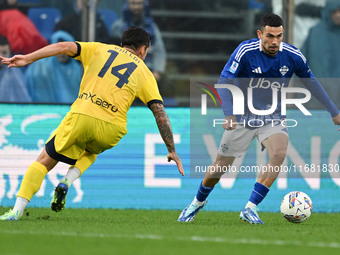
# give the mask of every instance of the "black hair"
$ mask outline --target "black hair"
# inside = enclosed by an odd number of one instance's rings
[[[262,29],[266,26],[274,27],[278,27],[283,26],[283,21],[281,17],[275,14],[271,13],[263,16],[261,22],[261,29]]]
[[[149,34],[142,28],[138,27],[129,27],[123,34],[121,44],[122,47],[128,47],[137,50],[141,47],[144,46],[147,48],[149,48],[151,42],[151,38]]]
[[[9,41],[8,40],[5,36],[0,36],[0,45],[9,45]]]

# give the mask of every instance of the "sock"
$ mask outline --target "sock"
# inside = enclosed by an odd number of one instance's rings
[[[29,166],[29,167],[26,173],[25,174],[20,187],[17,197],[21,197],[27,199],[29,202],[33,196],[39,189],[43,180],[48,172],[45,166],[40,163],[36,161]]]
[[[17,197],[16,202],[13,208],[13,211],[19,211],[19,215],[20,217],[22,216],[25,209],[29,201],[25,198],[21,197]]]
[[[204,202],[213,189],[213,188],[203,186],[202,183],[204,181],[202,181],[199,187],[197,194],[195,198],[200,202]]]
[[[63,181],[67,179],[68,181],[68,187],[72,186],[71,185],[81,174],[80,170],[76,167],[75,166],[71,166],[68,171],[66,175],[60,180]]]
[[[265,197],[269,191],[269,188],[260,183],[256,182],[254,186],[254,188],[249,199],[249,201],[246,206],[246,208],[249,207],[256,206],[260,203],[262,202],[262,201]]]
[[[245,208],[252,207],[256,207],[257,205],[250,201],[248,201],[248,202],[245,207]]]
[[[203,202],[198,201],[196,197],[196,195],[192,203],[194,203],[199,206],[203,205],[204,204],[204,200]]]
[[[97,157],[97,154],[89,153],[91,152],[84,151],[80,156],[75,165],[70,167],[75,167],[80,170],[80,175],[77,177],[80,177],[95,161]]]

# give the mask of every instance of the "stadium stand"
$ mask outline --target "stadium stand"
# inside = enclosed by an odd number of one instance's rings
[[[247,0],[213,1],[199,1],[189,0],[185,1],[177,0],[163,0],[159,1],[151,1],[150,4],[151,13],[159,27],[164,40],[167,53],[167,71],[166,76],[173,89],[171,91],[176,98],[180,105],[186,105],[188,101],[189,91],[188,83],[190,79],[203,79],[218,78],[220,73],[233,50],[240,42],[249,38],[257,36],[254,30],[257,10],[249,8]]]
[[[98,9],[98,12],[104,22],[105,25],[107,29],[108,33],[110,33],[110,29],[112,24],[118,19],[118,16],[115,11],[107,9]]]
[[[43,8],[33,7],[28,10],[28,14],[27,14],[30,20],[34,23],[38,30],[44,37],[46,40],[50,41],[52,34],[53,34],[56,23],[61,19],[61,15],[60,11],[56,8]]]

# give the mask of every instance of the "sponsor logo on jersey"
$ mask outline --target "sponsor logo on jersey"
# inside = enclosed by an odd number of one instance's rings
[[[91,92],[85,93],[84,91],[78,98],[80,99],[89,100],[94,104],[98,105],[106,109],[108,109],[112,111],[112,112],[116,112],[118,111],[118,107],[115,106],[100,98],[95,95],[97,94],[93,94],[92,96]]]
[[[264,78],[257,79],[251,78],[249,82],[249,87],[252,88],[260,88],[264,89],[275,88],[279,89],[284,87],[285,83],[282,83],[282,84],[277,81],[271,81]]]
[[[257,67],[257,68],[251,71],[254,73],[262,74],[262,72],[261,67]]]

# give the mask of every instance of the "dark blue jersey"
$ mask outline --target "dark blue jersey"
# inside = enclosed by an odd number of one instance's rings
[[[330,113],[333,118],[340,112],[334,104],[313,74],[308,65],[306,59],[300,51],[295,47],[283,42],[280,45],[278,53],[274,56],[270,56],[264,53],[261,46],[261,40],[257,39],[252,39],[247,41],[242,42],[233,53],[224,68],[219,79],[219,84],[233,84],[239,87],[242,91],[245,98],[244,104],[245,114],[241,116],[237,116],[237,120],[246,120],[246,121],[259,119],[263,120],[268,119],[280,119],[286,117],[281,115],[281,89],[288,86],[291,77],[295,74],[301,78],[306,87],[326,108]],[[252,100],[254,108],[258,110],[267,110],[271,108],[273,103],[273,88],[277,88],[278,102],[275,112],[269,115],[253,115],[248,108],[247,99],[247,88],[252,88],[253,95]],[[225,116],[234,115],[232,107],[233,106],[232,97],[228,89],[217,89],[222,101],[222,106]]]

